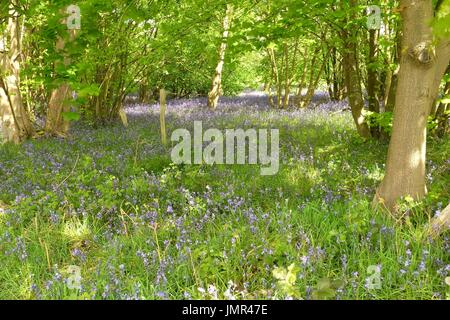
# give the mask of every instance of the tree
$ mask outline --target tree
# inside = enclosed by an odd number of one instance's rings
[[[378,95],[379,91],[378,68],[377,64],[378,48],[378,43],[379,31],[375,29],[369,29],[369,51],[367,65],[367,91],[368,97],[369,111],[376,113],[380,113],[380,105]],[[379,133],[378,128],[371,128],[371,132],[372,136],[377,137]]]
[[[448,132],[448,127],[449,113],[448,108],[450,104],[450,64],[447,68],[445,79],[445,85],[443,91],[443,97],[440,101],[435,114],[434,117],[437,121],[437,136],[444,137]]]
[[[441,81],[450,59],[450,38],[448,34],[443,37],[434,37],[431,22],[434,17],[433,4],[431,0],[401,0],[400,7],[403,23],[403,32],[402,51],[394,115],[393,130],[386,165],[386,174],[376,193],[375,203],[380,203],[393,212],[396,212],[396,201],[402,197],[410,196],[417,200],[423,198],[427,194],[426,181],[426,152],[427,120],[438,93]]]
[[[18,5],[18,0],[11,0],[9,4],[9,16],[7,28],[3,37],[6,41],[0,47],[0,120],[2,124],[3,138],[6,141],[18,143],[29,137],[33,134],[33,129],[27,113],[24,107],[20,90],[21,49],[22,40],[19,14],[16,9]]]
[[[216,67],[211,90],[208,95],[208,107],[212,109],[216,109],[218,102],[222,89],[222,75],[225,62],[225,56],[226,52],[231,20],[232,20],[233,9],[232,5],[227,5],[226,13],[225,13],[223,21],[223,33],[221,42],[219,50],[219,56],[218,63]]]
[[[349,3],[350,7],[348,8],[349,14],[347,24],[342,31],[341,34],[344,46],[343,51],[344,77],[348,95],[349,103],[357,130],[360,135],[365,138],[369,138],[371,136],[370,131],[363,114],[364,104],[361,83],[360,71],[358,57],[358,40],[356,30],[353,25],[353,22],[356,18],[355,8],[357,8],[357,0],[350,0]]]
[[[66,100],[68,99],[70,91],[70,87],[68,83],[64,82],[57,88],[52,91],[48,107],[46,122],[45,127],[46,132],[55,135],[65,136],[69,129],[69,121],[64,118],[64,113],[69,112],[69,107]],[[64,51],[66,44],[66,40],[63,38],[58,38],[56,44],[56,51]],[[68,31],[70,42],[76,37],[76,29],[69,29]],[[63,63],[66,68],[70,63],[70,59],[63,53]],[[67,18],[63,20],[64,24],[67,24]],[[75,11],[71,13],[67,11],[67,14],[77,13]]]

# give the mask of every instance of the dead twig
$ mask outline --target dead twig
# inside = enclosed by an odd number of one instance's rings
[[[67,177],[59,183],[56,187],[56,189],[59,189],[61,186],[63,184],[68,180],[73,173],[74,172],[79,160],[80,155],[78,153],[77,158],[73,167],[71,171]]]

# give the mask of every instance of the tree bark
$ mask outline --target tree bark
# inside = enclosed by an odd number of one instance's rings
[[[394,112],[396,94],[398,81],[398,74],[400,69],[398,67],[394,72],[390,71],[388,72],[391,72],[389,81],[386,86],[385,99],[385,111],[388,112]]]
[[[432,0],[401,0],[400,4],[402,9],[403,27],[402,53],[394,113],[393,131],[388,153],[385,176],[376,193],[374,204],[379,203],[392,212],[397,212],[396,201],[403,197],[410,196],[418,200],[424,197],[427,191],[426,186],[425,166],[426,156],[426,129],[428,117],[439,90],[440,83],[450,59],[450,39],[445,39],[435,44],[432,30],[429,23],[433,18]]]
[[[380,112],[380,104],[378,98],[378,91],[379,85],[377,68],[376,64],[377,60],[377,49],[378,39],[377,30],[369,30],[369,49],[368,68],[367,73],[368,71],[368,84],[367,88],[368,92],[369,110],[378,113]]]
[[[305,96],[301,98],[301,103],[300,108],[305,108],[309,106],[313,98],[320,81],[321,78],[325,67],[325,62],[324,60],[315,76],[315,78],[313,72],[311,75],[310,81],[307,92],[306,92]],[[315,61],[311,66],[312,70],[313,69],[317,68],[316,67]]]
[[[148,86],[147,80],[145,80],[139,84],[139,96],[138,98],[140,103],[147,104],[149,104],[151,98],[149,84]]]
[[[368,138],[371,136],[369,128],[365,120],[365,118],[362,112],[364,108],[364,103],[359,69],[358,56],[357,33],[348,25],[342,32],[341,34],[344,45],[343,59],[345,84],[346,85],[349,103],[354,121],[359,135],[364,138]],[[357,0],[350,0],[350,4],[351,10],[357,6]],[[352,10],[349,18],[351,20],[355,20],[356,17]]]
[[[24,107],[20,90],[21,36],[21,30],[20,26],[19,15],[15,8],[17,7],[17,0],[12,0],[10,3],[8,25],[4,39],[10,43],[4,43],[4,51],[0,53],[0,119],[2,126],[3,140],[8,142],[19,143],[25,139],[33,135],[34,131],[26,111]]]
[[[310,69],[308,83],[308,87],[305,96],[302,95],[303,87],[304,83],[306,79],[306,69],[307,63],[305,60],[304,76],[299,87],[297,98],[297,105],[299,108],[303,108],[307,107],[313,98],[316,87],[316,85],[320,79],[321,75],[323,71],[324,65],[322,64],[319,70],[317,77],[315,77],[316,66],[316,62],[318,59],[320,54],[321,48],[317,47],[313,54],[312,59],[310,63]],[[318,80],[316,84],[316,79]]]
[[[48,107],[46,120],[45,127],[46,132],[52,135],[56,135],[65,136],[70,128],[70,124],[69,121],[65,120],[62,113],[70,111],[69,107],[66,100],[68,99],[70,91],[70,87],[67,83],[63,83],[56,89],[52,91]],[[65,43],[64,39],[60,38],[57,40],[56,49],[58,51],[63,51],[65,47]],[[75,30],[68,30],[71,41],[75,36],[76,32]],[[70,59],[64,55],[64,65],[67,66],[70,64]]]
[[[436,238],[445,232],[449,230],[450,226],[450,203],[438,216],[433,218],[427,227],[427,236],[431,237],[432,238]]]
[[[367,91],[368,97],[369,111],[376,113],[380,113],[379,90],[379,78],[377,65],[378,37],[378,30],[369,30],[369,52],[367,72]],[[373,137],[379,138],[380,134],[380,130],[379,127],[371,127],[370,130]]]
[[[395,32],[393,36],[395,37],[395,46],[390,50],[386,53],[387,57],[385,62],[387,66],[386,74],[386,78],[384,84],[383,103],[385,112],[393,112],[395,103],[395,95],[397,87],[398,80],[399,66],[399,54],[397,51],[401,50],[401,38],[399,32]],[[388,30],[387,32],[388,36],[391,36],[392,30],[388,22],[386,22]],[[393,70],[391,64],[397,65],[397,69]]]
[[[165,90],[161,88],[160,93],[160,121],[161,141],[164,147],[165,145],[166,147],[167,143],[166,122],[166,114],[167,104],[166,99],[167,101],[167,95]]]
[[[272,70],[272,77],[275,81],[276,93],[276,106],[277,108],[281,108],[282,83],[280,73],[278,69],[275,53],[275,50],[272,48],[268,48],[267,51],[271,62]],[[275,102],[273,101],[273,97],[271,88],[269,88],[270,92],[269,93],[269,102],[271,106],[275,106]]]
[[[222,84],[222,76],[225,62],[225,58],[229,33],[230,25],[232,17],[232,12],[233,10],[231,5],[227,5],[227,8],[223,22],[223,29],[222,42],[219,49],[219,58],[218,63],[216,67],[211,89],[208,95],[208,107],[213,110],[217,108],[218,102],[221,94]]]
[[[289,48],[287,43],[284,43],[284,49],[283,47],[284,52],[285,66],[285,87],[284,92],[283,109],[287,109],[289,105],[290,95],[290,85],[291,87],[290,73],[291,71],[289,65]]]
[[[435,117],[438,121],[437,136],[442,138],[443,137],[447,134],[449,116],[447,111],[448,109],[449,103],[445,103],[442,101],[439,105],[436,112]],[[449,79],[446,84],[444,88],[443,95],[443,97],[447,99],[450,98],[450,79]],[[446,74],[450,76],[450,64],[447,68]]]

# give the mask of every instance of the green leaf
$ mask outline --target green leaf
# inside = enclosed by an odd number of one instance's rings
[[[313,292],[313,298],[317,300],[328,299],[334,298],[336,294],[335,290],[334,290],[330,288],[322,290],[317,290]]]
[[[282,280],[286,278],[287,274],[286,270],[284,268],[280,267],[273,269],[273,276],[278,280]]]
[[[98,96],[100,92],[100,90],[99,86],[95,84],[92,84],[90,85],[80,89],[77,93],[79,97],[84,98],[86,98],[92,96]]]
[[[63,112],[62,115],[64,120],[67,121],[76,121],[80,120],[81,116],[79,113],[75,112]]]
[[[320,291],[325,290],[331,287],[331,283],[330,279],[326,278],[322,278],[324,279],[320,279],[317,285],[318,290]]]

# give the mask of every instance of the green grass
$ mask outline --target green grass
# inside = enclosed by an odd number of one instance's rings
[[[449,242],[446,236],[432,242],[423,236],[423,226],[448,199],[448,140],[430,141],[428,154],[430,179],[429,196],[421,203],[404,203],[408,218],[403,224],[397,223],[386,214],[371,210],[370,204],[376,187],[382,178],[387,144],[375,141],[365,142],[356,136],[350,116],[339,114],[320,117],[307,113],[302,117],[270,111],[251,117],[247,114],[213,119],[209,125],[230,128],[248,121],[247,126],[279,128],[283,162],[278,175],[267,177],[259,176],[259,166],[177,166],[170,163],[169,151],[158,145],[159,130],[154,117],[147,121],[135,120],[127,130],[119,127],[103,128],[96,131],[79,127],[69,141],[52,139],[31,141],[21,146],[0,145],[0,299],[196,299],[234,296],[239,299],[327,298],[332,299],[441,299],[450,293],[444,281],[449,272]],[[371,265],[381,266],[381,288],[370,290],[365,286]],[[70,289],[67,283],[69,265],[81,267],[82,289]],[[168,123],[171,131],[180,124]]]

